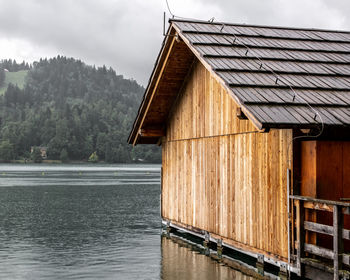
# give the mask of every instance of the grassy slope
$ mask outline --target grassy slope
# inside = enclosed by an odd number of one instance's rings
[[[20,70],[22,71],[14,72],[8,72],[4,73],[6,74],[5,82],[3,87],[0,87],[0,95],[5,93],[9,83],[11,83],[18,86],[19,88],[23,88],[25,84],[25,80],[28,72],[28,70]]]

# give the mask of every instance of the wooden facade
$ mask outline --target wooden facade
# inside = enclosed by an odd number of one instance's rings
[[[310,256],[316,259],[314,267],[330,272],[336,278],[350,272],[350,221],[349,184],[350,123],[350,32],[240,25],[176,20],[172,20],[128,140],[132,144],[157,144],[162,146],[162,175],[161,216],[167,224],[196,234],[253,256],[262,259],[303,276],[312,274],[304,273],[304,267],[311,266]],[[334,259],[332,268],[319,263],[320,259]]]
[[[179,224],[192,226],[209,232],[233,244],[278,256],[286,260],[288,256],[287,223],[287,170],[289,158],[287,150],[292,138],[291,130],[272,130],[267,133],[260,133],[249,120],[239,120],[236,114],[237,105],[222,87],[200,63],[196,61],[189,78],[178,100],[168,124],[166,136],[162,140],[163,171],[162,186],[162,217]]]

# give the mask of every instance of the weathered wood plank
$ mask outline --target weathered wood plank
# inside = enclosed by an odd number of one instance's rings
[[[304,248],[305,252],[306,252],[320,256],[325,258],[332,259],[334,258],[334,253],[332,250],[324,248],[311,244],[304,243]]]
[[[139,130],[141,131],[139,132],[140,136],[145,137],[160,137],[165,136],[165,130],[161,128],[156,129],[150,128],[144,128]]]
[[[305,221],[304,224],[305,231],[306,230],[311,231],[323,234],[327,234],[328,235],[333,236],[333,226],[330,226],[312,222]],[[350,240],[350,231],[345,229],[343,229],[342,234],[342,238],[345,239]]]
[[[343,202],[339,201],[330,200],[318,199],[310,197],[305,196],[293,195],[289,197],[295,200],[299,200],[309,202],[314,202],[316,206],[317,205],[327,204],[328,205],[336,205],[344,207],[350,207],[350,203]],[[305,204],[308,205],[313,205],[311,204]],[[309,208],[312,209],[317,209],[315,208]],[[332,209],[330,212],[331,212],[334,210]],[[325,208],[328,209],[328,208],[329,207]],[[322,210],[321,208],[320,210]]]
[[[310,231],[316,232],[318,233],[325,234],[333,236],[333,226],[331,226],[320,224],[314,222],[310,222],[306,221],[304,223],[304,229]]]
[[[348,254],[343,254],[342,257],[342,262],[347,265],[350,265],[350,255]]]
[[[304,202],[304,207],[307,209],[311,209],[325,211],[331,212],[333,211],[333,207],[331,205],[323,203],[313,202],[308,201]]]

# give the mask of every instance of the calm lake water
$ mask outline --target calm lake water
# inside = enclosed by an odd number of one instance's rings
[[[202,279],[252,279],[193,250],[161,235],[161,220],[159,211],[160,187],[160,165],[8,165],[0,164],[0,279]]]

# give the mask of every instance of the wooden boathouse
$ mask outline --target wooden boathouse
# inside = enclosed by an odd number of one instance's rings
[[[156,144],[162,146],[161,213],[163,221],[170,227],[181,229],[224,247],[232,248],[257,258],[259,262],[272,263],[284,271],[312,278],[315,271],[325,271],[333,279],[348,276],[350,260],[350,221],[349,217],[350,201],[350,32],[258,26],[198,21],[171,20],[170,24],[128,140],[130,144]]]

